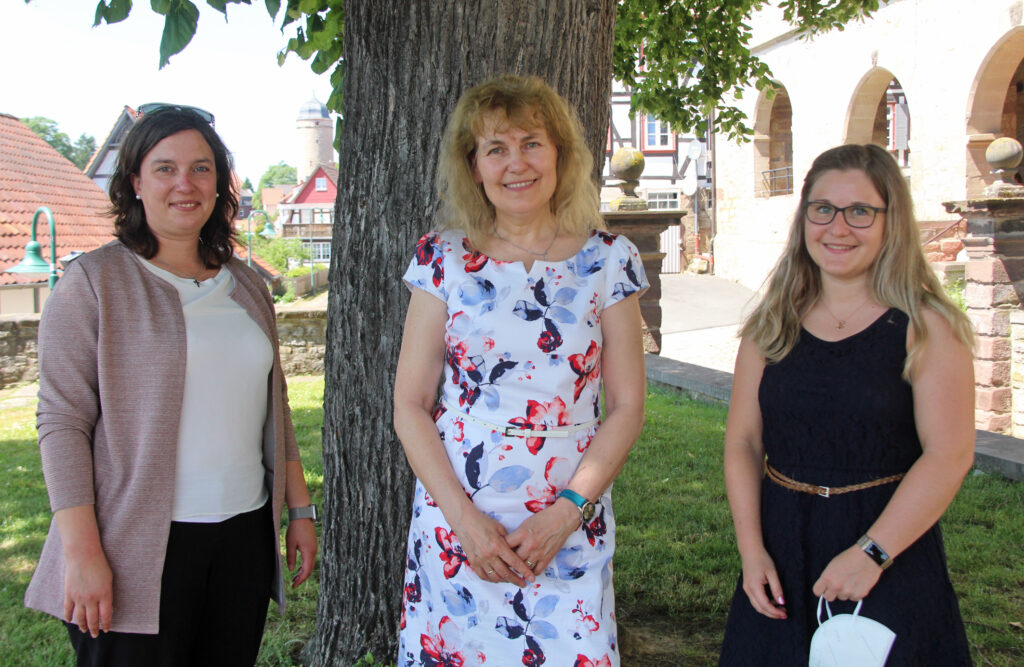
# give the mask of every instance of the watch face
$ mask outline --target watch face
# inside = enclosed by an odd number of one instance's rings
[[[594,516],[596,511],[596,505],[592,502],[588,501],[580,507],[582,515],[582,517],[585,522],[589,522]]]

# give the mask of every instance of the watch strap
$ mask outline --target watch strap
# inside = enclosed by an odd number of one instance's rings
[[[892,558],[876,542],[865,533],[858,539],[857,544],[883,571],[892,565]]]
[[[589,501],[584,497],[571,489],[565,488],[558,495],[558,497],[566,498],[575,504],[578,508],[582,508]]]
[[[304,507],[289,508],[288,517],[289,515],[289,520],[304,519],[312,519],[315,523],[319,517],[316,504],[312,504]]]

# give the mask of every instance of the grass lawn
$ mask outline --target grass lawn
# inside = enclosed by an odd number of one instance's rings
[[[721,471],[721,447],[726,409],[695,402],[674,393],[651,389],[648,402],[648,423],[615,488],[618,549],[615,561],[615,579],[623,665],[714,665],[729,603],[739,569]],[[949,563],[976,665],[1013,666],[1024,662],[1024,484],[973,472],[943,520]],[[0,409],[0,638],[0,665],[73,665],[64,630],[57,621],[21,607],[23,595],[50,519],[35,443],[33,407]],[[282,620],[274,607],[270,612],[259,664],[290,665],[313,628],[316,605],[316,575],[297,592],[290,592],[287,620]],[[310,489],[318,503],[323,489],[320,456],[322,378],[297,377],[290,380],[293,415]]]

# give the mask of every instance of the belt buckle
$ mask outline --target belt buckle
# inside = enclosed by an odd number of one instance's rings
[[[830,487],[824,486],[819,486],[819,489],[823,489],[816,494],[819,496],[825,498],[829,498],[831,491]]]
[[[504,430],[504,437],[524,437],[531,432],[527,429],[521,429],[517,427],[513,426],[506,426]]]

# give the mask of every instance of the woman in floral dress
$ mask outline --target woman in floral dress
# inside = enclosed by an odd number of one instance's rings
[[[619,664],[612,581],[615,524],[609,490],[642,427],[645,383],[638,295],[648,286],[637,251],[628,240],[603,231],[590,157],[577,120],[564,100],[539,79],[502,76],[469,89],[460,99],[447,128],[438,172],[444,231],[427,233],[419,242],[404,278],[412,291],[395,385],[395,427],[417,478],[407,556],[398,665],[562,665],[608,667]],[[602,388],[606,415],[599,413]]]

